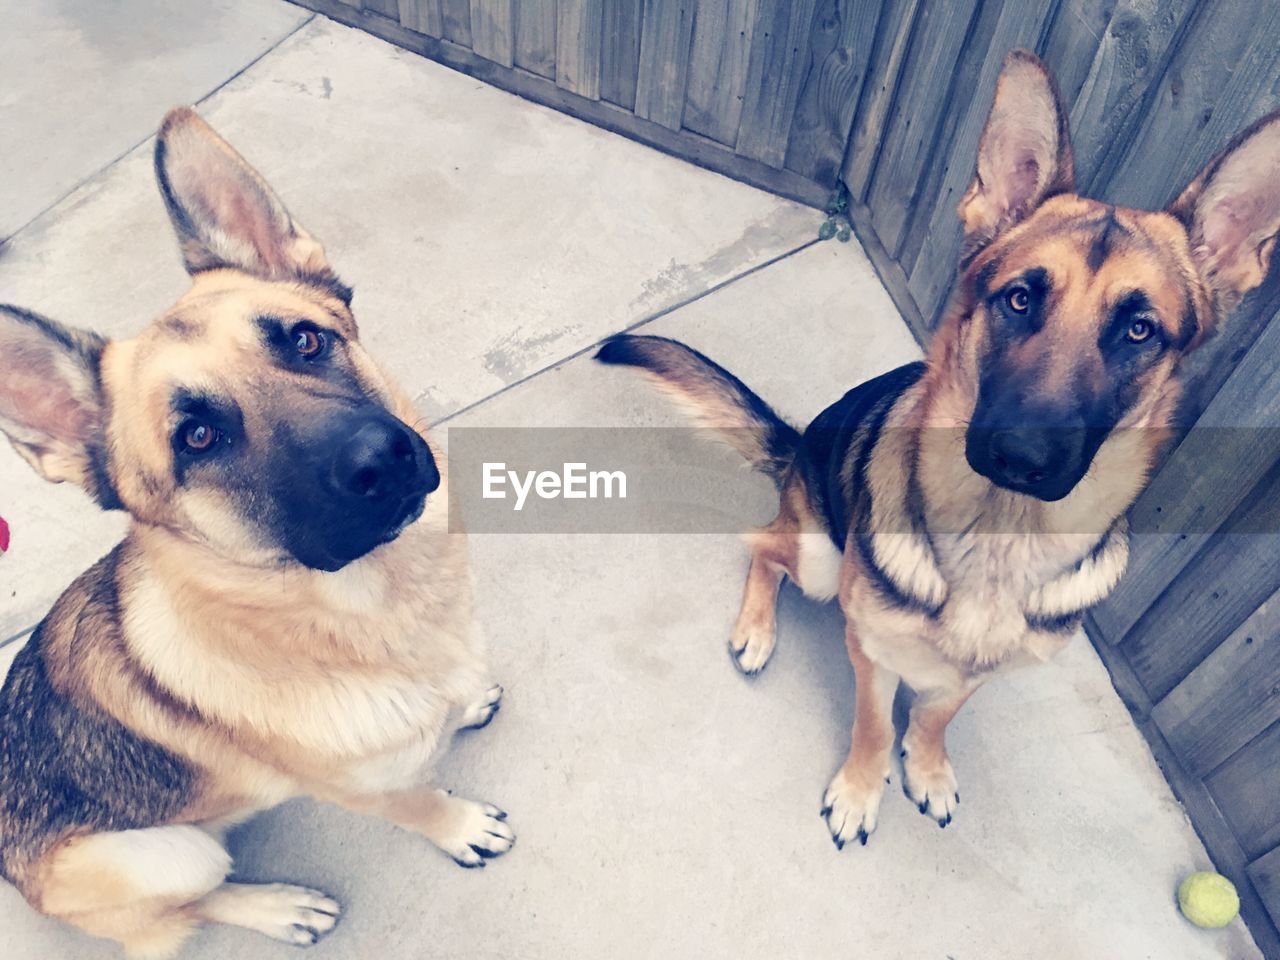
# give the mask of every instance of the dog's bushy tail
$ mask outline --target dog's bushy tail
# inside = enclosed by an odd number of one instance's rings
[[[716,430],[758,470],[779,484],[797,457],[802,442],[798,431],[779,417],[774,410],[735,376],[699,352],[679,342],[662,337],[620,335],[607,339],[595,356],[602,363],[637,367],[687,411],[698,425]]]

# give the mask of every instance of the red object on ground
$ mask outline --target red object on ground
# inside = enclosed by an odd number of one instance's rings
[[[5,520],[0,516],[0,554],[8,551],[10,542],[10,530]]]

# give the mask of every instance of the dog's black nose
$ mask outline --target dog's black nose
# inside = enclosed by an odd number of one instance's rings
[[[1015,487],[1034,487],[1044,482],[1049,475],[1060,452],[1049,432],[1042,430],[1006,429],[992,432],[989,443],[989,453],[992,465],[1006,483]]]
[[[341,447],[334,465],[333,480],[337,489],[346,495],[373,500],[432,492],[440,485],[438,472],[427,445],[404,424],[391,418],[380,417],[361,420]]]

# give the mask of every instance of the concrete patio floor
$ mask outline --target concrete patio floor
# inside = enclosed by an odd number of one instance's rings
[[[723,647],[739,598],[746,553],[732,536],[474,536],[480,619],[490,637],[495,673],[508,689],[503,711],[489,730],[464,736],[438,766],[441,783],[509,810],[519,845],[484,871],[461,871],[436,850],[381,823],[306,801],[291,802],[242,827],[231,839],[239,878],[299,882],[332,893],[346,908],[339,930],[311,951],[316,958],[635,958],[664,957],[1206,960],[1260,957],[1240,922],[1218,933],[1195,930],[1178,915],[1172,891],[1181,875],[1210,862],[1083,635],[1054,662],[984,687],[953,724],[949,741],[966,802],[943,833],[890,788],[870,845],[836,852],[818,816],[819,797],[847,745],[853,685],[837,612],[783,589],[778,652],[766,673],[749,682],[734,672]],[[368,37],[278,2],[220,2],[154,26],[155,2],[127,0],[155,47],[80,13],[87,3],[0,3],[0,127],[21,133],[14,175],[0,184],[0,254],[0,299],[120,336],[136,330],[183,291],[184,277],[153,181],[148,134],[169,104],[203,97],[198,110],[263,172],[357,290],[356,311],[369,347],[411,391],[444,440],[451,426],[652,425],[682,422],[634,377],[593,364],[583,352],[605,335],[633,326],[684,339],[726,364],[794,420],[810,417],[855,382],[918,356],[918,349],[857,245],[813,242],[821,215],[510,96]],[[13,550],[0,560],[0,644],[0,671],[61,589],[121,536],[122,518],[97,512],[77,490],[44,486],[6,446],[0,450],[0,512],[13,527]],[[109,958],[117,952],[34,914],[11,887],[0,885],[0,958]],[[202,930],[187,957],[295,957],[294,948],[226,927]],[[4,48],[30,28],[42,50],[11,75]],[[82,105],[95,123],[38,121],[45,100]],[[120,79],[55,66],[90,48]]]

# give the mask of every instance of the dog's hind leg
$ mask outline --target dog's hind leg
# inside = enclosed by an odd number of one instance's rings
[[[242,925],[288,943],[308,945],[333,928],[339,909],[337,903],[314,891],[279,884],[251,885],[224,882],[231,869],[231,858],[218,840],[195,825],[172,825],[145,829],[91,834],[66,841],[46,856],[34,875],[41,878],[32,901],[44,912],[74,925],[93,935],[119,941],[133,960],[170,960],[203,921]]]
[[[221,844],[206,832],[193,825],[174,825],[146,829],[95,833],[72,838],[56,846],[37,863],[31,875],[35,882],[24,891],[39,910],[97,936],[121,942],[130,957],[140,960],[165,960],[175,955],[201,921],[190,905],[221,885],[231,868],[231,859]]]
[[[224,883],[192,905],[193,912],[202,920],[233,925],[251,929],[274,939],[300,946],[310,946],[335,927],[340,910],[338,903],[318,891],[287,884],[258,884]]]

